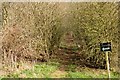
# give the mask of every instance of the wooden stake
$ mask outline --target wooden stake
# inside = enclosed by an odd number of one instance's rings
[[[106,60],[107,68],[108,76],[109,80],[110,80],[110,71],[109,68],[110,70],[109,65],[108,54],[108,52],[106,52]]]

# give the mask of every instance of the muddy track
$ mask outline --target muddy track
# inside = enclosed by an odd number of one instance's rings
[[[55,53],[55,57],[61,64],[66,65],[71,65],[71,64],[75,65],[79,65],[84,66],[85,65],[84,62],[83,56],[79,53],[81,52],[76,51],[71,48],[61,48]]]

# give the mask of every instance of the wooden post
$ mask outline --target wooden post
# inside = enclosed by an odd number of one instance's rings
[[[107,68],[108,76],[109,80],[110,80],[110,72],[109,63],[108,56],[108,52],[106,52],[106,60]]]

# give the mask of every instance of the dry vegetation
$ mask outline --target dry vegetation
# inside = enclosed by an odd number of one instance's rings
[[[74,42],[72,43],[76,45],[67,44],[70,46],[64,46],[69,48],[71,47],[75,47],[80,45],[79,50],[80,55],[82,55],[82,57],[87,65],[95,67],[99,67],[104,68],[106,63],[105,61],[104,54],[100,52],[99,47],[99,43],[106,41],[111,41],[113,46],[112,47],[112,53],[110,53],[110,65],[112,70],[117,70],[118,68],[118,4],[116,3],[41,3],[7,3],[7,2],[2,4],[3,17],[2,42],[2,53],[1,51],[3,68],[6,69],[10,69],[8,70],[19,68],[19,63],[26,60],[35,61],[48,61],[53,54],[61,47],[63,47],[62,43],[66,44],[63,39],[66,35],[68,36],[72,36],[71,41],[68,43]]]

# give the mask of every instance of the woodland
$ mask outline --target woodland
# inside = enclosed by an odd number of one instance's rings
[[[107,42],[111,42],[112,46],[112,50],[109,54],[109,59],[111,75],[111,78],[118,78],[120,75],[120,52],[119,48],[120,42],[119,44],[120,38],[120,28],[119,23],[120,25],[119,14],[120,8],[119,3],[105,2],[2,2],[1,5],[1,21],[0,40],[0,79],[5,78],[62,78],[107,78],[106,62],[105,53],[100,50],[100,43]]]

